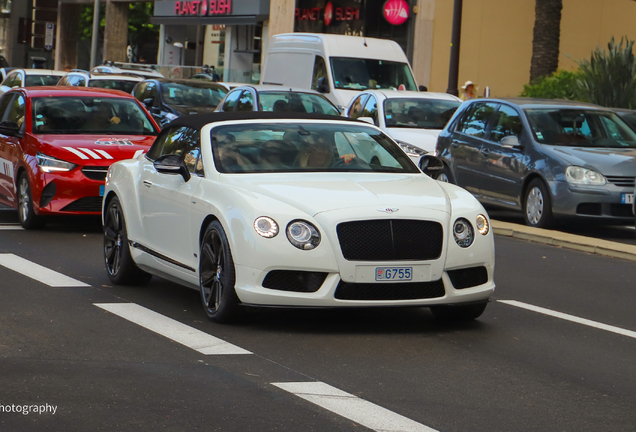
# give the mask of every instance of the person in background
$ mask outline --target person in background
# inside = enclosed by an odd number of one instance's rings
[[[475,86],[473,82],[469,80],[465,82],[464,86],[460,87],[463,91],[463,92],[460,96],[460,98],[464,101],[475,99],[477,96],[475,90]]]

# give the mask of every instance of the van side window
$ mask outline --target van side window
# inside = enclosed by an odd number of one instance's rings
[[[319,86],[324,85],[328,86],[326,92],[330,92],[329,91],[326,66],[324,58],[320,56],[316,56],[314,66],[312,80],[312,84],[311,88],[314,90],[318,90]]]

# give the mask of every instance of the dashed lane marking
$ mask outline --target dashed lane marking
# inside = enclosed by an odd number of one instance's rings
[[[0,230],[25,230],[18,224],[2,224],[4,225],[0,225]]]
[[[1,265],[30,278],[52,287],[89,287],[90,285],[69,277],[13,254],[3,252],[0,256],[0,265]]]
[[[599,329],[625,336],[633,338],[636,338],[636,332],[586,319],[544,308],[513,300],[498,300],[498,302],[525,309],[550,316],[577,323]]]
[[[436,430],[379,406],[375,404],[338,389],[322,382],[288,382],[286,383],[271,383],[275,386],[330,411],[378,432],[436,432]]]
[[[152,331],[206,355],[251,354],[251,352],[208,334],[146,308],[134,303],[95,303],[94,305]]]

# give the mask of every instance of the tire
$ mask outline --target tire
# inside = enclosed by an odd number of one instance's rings
[[[449,168],[447,165],[444,165],[444,168],[441,173],[437,175],[435,179],[438,181],[443,182],[454,184],[453,178]]]
[[[228,241],[222,225],[217,221],[213,221],[208,226],[201,241],[199,257],[199,283],[202,305],[205,312],[209,319],[218,323],[226,323],[236,321],[242,313],[242,308],[235,290],[235,284],[236,280],[235,269]]]
[[[104,256],[105,264],[109,279],[115,284],[120,285],[144,285],[148,283],[153,276],[139,269],[132,258],[128,242],[127,231],[124,217],[120,202],[118,198],[114,197],[109,203],[104,216],[104,223],[103,227],[104,235]]]
[[[20,225],[25,229],[34,229],[41,228],[45,225],[45,221],[42,217],[35,214],[32,197],[32,194],[27,173],[23,171],[18,178],[17,190],[18,198],[18,217]]]
[[[447,305],[431,306],[430,309],[436,319],[444,321],[468,321],[475,320],[483,314],[488,302],[484,302],[480,303],[477,303],[465,305]]]
[[[526,225],[539,228],[546,228],[551,227],[554,223],[554,219],[552,213],[551,198],[545,183],[540,179],[536,178],[529,183],[524,193],[524,199],[523,212]]]

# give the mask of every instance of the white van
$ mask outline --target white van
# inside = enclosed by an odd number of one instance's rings
[[[356,94],[363,90],[372,89],[393,89],[418,91],[417,85],[407,58],[401,48],[395,41],[371,38],[329,34],[291,33],[271,36],[264,68],[261,79],[261,84],[280,85],[314,89],[321,92],[342,110]]]

